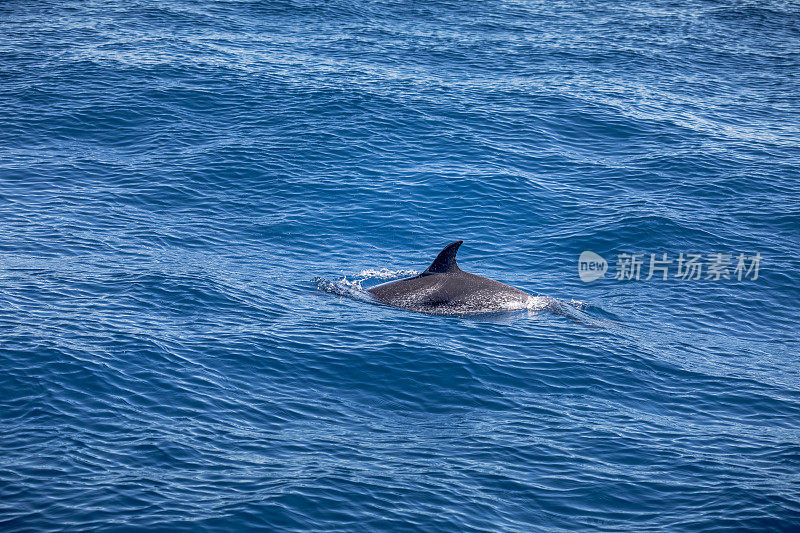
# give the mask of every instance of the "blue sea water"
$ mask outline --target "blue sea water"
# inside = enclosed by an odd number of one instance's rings
[[[73,1],[0,3],[0,529],[4,531],[168,530],[175,531],[656,531],[797,530],[800,515],[800,7],[783,1],[359,1]],[[524,289],[547,304],[488,316],[435,316],[376,305],[361,297],[364,287],[424,270],[443,246],[461,238],[460,267]],[[579,277],[578,256],[591,250],[609,261],[606,277],[587,283]],[[679,254],[703,254],[702,279],[676,277]],[[642,254],[641,279],[618,279],[621,254]],[[647,278],[650,254],[671,259],[667,279]],[[732,256],[727,279],[706,276],[717,253]],[[761,257],[758,274],[735,275],[738,255]]]

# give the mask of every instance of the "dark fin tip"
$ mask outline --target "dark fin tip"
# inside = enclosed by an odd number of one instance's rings
[[[459,248],[463,241],[459,240],[448,245],[441,251],[433,262],[422,274],[457,272],[461,270],[456,263],[456,255]]]

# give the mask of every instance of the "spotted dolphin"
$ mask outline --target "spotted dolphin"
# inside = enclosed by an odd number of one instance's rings
[[[494,312],[524,308],[533,297],[526,292],[494,280],[466,272],[460,269],[456,261],[456,254],[463,241],[455,241],[445,247],[427,269],[419,275],[378,285],[368,289],[375,299],[385,304],[415,311],[434,314],[469,314]]]

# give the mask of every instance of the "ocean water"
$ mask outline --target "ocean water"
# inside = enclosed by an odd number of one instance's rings
[[[561,531],[594,530],[655,531],[796,530],[800,525],[800,16],[797,3],[777,1],[334,1],[165,0],[128,2],[88,1],[0,3],[0,531]],[[377,305],[362,296],[369,285],[421,272],[447,243],[461,239],[460,267],[522,288],[539,302],[524,309],[468,316],[437,316]],[[606,275],[588,283],[579,276],[579,255],[591,250],[607,262]],[[673,261],[650,278],[650,259]],[[641,261],[639,276],[626,268],[626,253]],[[691,256],[702,272],[679,276]]]

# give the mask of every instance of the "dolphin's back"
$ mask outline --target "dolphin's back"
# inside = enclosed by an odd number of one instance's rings
[[[531,296],[523,291],[494,280],[462,271],[455,262],[455,254],[462,241],[458,241],[445,248],[427,270],[420,275],[375,286],[367,290],[379,301],[394,306],[424,312],[449,314],[454,313],[476,313],[523,307]]]
[[[474,312],[491,308],[493,303],[500,305],[513,300],[526,300],[530,295],[518,289],[494,280],[462,271],[457,274],[440,274],[422,275],[376,286],[368,290],[374,297],[383,303],[399,307],[427,311],[446,310],[451,307],[453,311]]]

